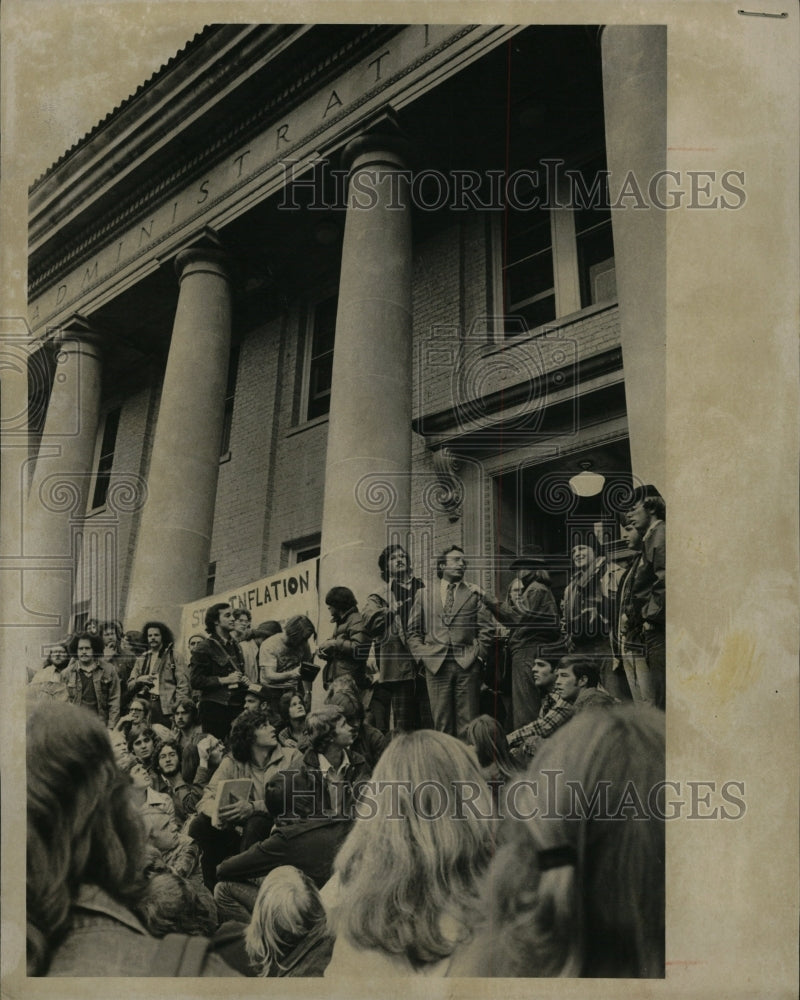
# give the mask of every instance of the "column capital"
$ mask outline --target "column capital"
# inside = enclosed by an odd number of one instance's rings
[[[100,331],[94,327],[80,314],[74,314],[54,330],[50,341],[58,350],[68,353],[89,353],[99,356],[101,352],[102,335]]]
[[[230,256],[227,252],[223,244],[212,230],[206,229],[195,241],[180,251],[175,258],[175,269],[180,281],[190,273],[207,272],[216,274],[228,281],[231,280]]]
[[[344,170],[351,171],[357,160],[360,160],[359,166],[383,165],[403,169],[408,165],[411,153],[411,143],[409,138],[400,128],[392,116],[386,115],[350,140],[341,152],[341,163]]]

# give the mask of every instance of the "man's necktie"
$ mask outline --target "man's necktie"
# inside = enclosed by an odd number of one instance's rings
[[[444,616],[448,617],[452,614],[454,603],[454,598],[455,584],[449,583],[447,586],[446,598],[444,608]]]

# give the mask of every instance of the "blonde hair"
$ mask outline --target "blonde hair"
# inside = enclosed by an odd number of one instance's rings
[[[338,904],[331,914],[331,925],[359,947],[373,948],[404,957],[416,967],[448,957],[459,941],[466,938],[477,919],[480,875],[487,869],[494,847],[494,826],[490,792],[473,754],[456,738],[430,730],[399,734],[387,747],[372,774],[376,787],[388,782],[376,803],[376,815],[357,819],[334,864],[342,886]],[[469,785],[475,808],[459,808],[460,793]]]
[[[649,978],[664,976],[665,881],[663,817],[651,797],[664,777],[664,713],[642,707],[622,706],[582,713],[544,743],[516,796],[515,815],[533,818],[508,820],[505,840],[485,879],[485,925],[452,974],[487,976]],[[602,797],[592,806],[593,796],[605,790],[605,808]]]
[[[252,917],[245,934],[245,949],[251,961],[259,966],[261,976],[269,976],[274,967],[281,968],[281,963],[295,947],[326,922],[325,911],[316,887],[305,874],[293,866],[285,865],[274,869],[264,878],[255,902]]]

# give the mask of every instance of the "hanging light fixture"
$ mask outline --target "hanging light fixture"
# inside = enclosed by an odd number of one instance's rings
[[[605,477],[598,473],[591,471],[594,464],[590,461],[583,461],[578,464],[582,471],[574,476],[569,481],[569,486],[576,495],[580,497],[591,497],[600,493],[605,483]]]

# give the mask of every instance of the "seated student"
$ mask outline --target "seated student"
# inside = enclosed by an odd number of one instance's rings
[[[275,870],[264,880],[246,933],[245,946],[251,961],[261,965],[261,976],[277,976],[306,977],[321,976],[330,959],[333,941],[327,930],[325,913],[316,886],[301,872],[289,865]]]
[[[204,880],[209,889],[213,889],[216,867],[226,857],[240,852],[268,835],[273,821],[267,810],[265,796],[267,782],[281,771],[300,764],[302,758],[296,749],[279,746],[274,726],[260,713],[244,712],[234,720],[230,735],[230,754],[226,755],[210,780],[197,808],[198,814],[190,823],[189,833],[202,848]],[[219,826],[212,825],[218,789],[224,780],[245,778],[252,780],[252,793],[246,801],[235,802],[219,810]]]
[[[350,749],[353,741],[353,732],[341,709],[333,705],[324,705],[318,710],[309,714],[307,721],[309,748],[303,755],[300,770],[304,780],[314,789],[317,813],[351,815],[354,802],[359,792],[359,783],[370,777],[371,769],[363,757]]]
[[[165,975],[231,976],[235,974],[221,959],[206,952],[204,939],[194,939],[199,945],[197,960],[185,964],[173,957],[189,943],[187,938],[160,941],[149,934],[133,911],[144,889],[146,856],[144,826],[131,798],[131,783],[116,767],[107,731],[97,717],[69,704],[41,702],[32,709],[27,722],[27,972],[29,976],[147,976],[166,968]]]
[[[266,686],[256,683],[249,683],[244,694],[244,705],[243,710],[248,711],[257,712],[263,715],[269,714],[269,707],[271,699],[271,693]],[[273,724],[277,724],[277,719],[272,717]]]
[[[617,701],[600,686],[600,668],[596,660],[582,654],[573,654],[564,657],[558,662],[553,689],[553,698],[548,701],[551,707],[537,719],[509,735],[508,742],[515,757],[522,762],[536,754],[542,742],[586,707],[609,707]]]
[[[151,720],[150,700],[136,696],[129,703],[127,713],[120,718],[113,730],[123,733],[127,744],[132,733],[138,734],[146,729],[152,732],[159,741],[169,738],[171,734],[171,730],[160,724],[154,724]]]
[[[157,756],[157,770],[163,781],[164,791],[171,797],[175,811],[176,821],[180,827],[189,817],[196,814],[197,805],[205,790],[202,786],[187,782],[182,775],[182,754],[180,746],[173,740],[167,740],[160,744]]]
[[[165,866],[159,866],[156,870],[148,873],[148,878],[141,895],[136,904],[136,913],[150,934],[160,939],[168,934],[180,934],[212,936],[217,930],[217,920],[216,909],[207,891],[201,892],[187,880]]]
[[[138,762],[142,764],[150,773],[152,780],[152,787],[161,793],[166,789],[166,784],[157,767],[158,750],[161,742],[153,729],[147,726],[137,730],[132,729],[129,733],[127,740],[128,753]]]
[[[364,707],[360,698],[347,691],[342,691],[331,693],[330,688],[325,702],[341,709],[353,734],[353,741],[349,749],[359,754],[364,758],[371,769],[373,769],[388,743],[387,737],[377,729],[366,722]]]
[[[529,819],[508,818],[505,843],[500,847],[484,879],[482,921],[472,941],[455,956],[449,976],[651,978],[664,977],[665,889],[663,813],[650,806],[650,792],[663,781],[665,765],[664,716],[656,710],[623,705],[603,711],[585,711],[545,742],[515,795],[515,814]],[[550,781],[555,768],[560,780]]]
[[[325,976],[350,975],[355,968],[365,982],[380,982],[389,975],[444,975],[452,953],[480,918],[480,881],[490,862],[495,844],[491,797],[474,755],[458,740],[441,732],[422,730],[398,735],[387,747],[374,772],[375,797],[371,808],[356,818],[351,832],[336,857],[334,878],[323,894],[336,937],[333,955]],[[463,791],[468,788],[471,807],[463,808]]]
[[[307,713],[303,697],[299,693],[289,691],[282,695],[279,704],[279,709],[283,726],[278,735],[278,741],[283,746],[294,747],[303,752],[308,748],[308,739],[306,729]]]
[[[512,756],[504,731],[496,719],[488,715],[480,715],[466,726],[463,737],[465,744],[474,750],[485,779],[492,789],[495,802],[499,801],[500,786],[520,775],[522,767]]]
[[[288,865],[276,868],[265,878],[255,898],[252,915],[248,917],[249,922],[229,921],[222,924],[213,939],[212,946],[231,966],[247,976],[292,977],[308,977],[321,976],[330,959],[333,941],[327,929],[325,912],[317,888],[300,870]]]
[[[302,772],[286,771],[270,783],[267,790],[267,807],[275,819],[275,825],[269,837],[240,854],[223,861],[216,871],[218,880],[214,893],[221,919],[249,920],[258,893],[255,881],[267,875],[275,868],[284,865],[292,865],[306,874],[318,888],[322,888],[331,876],[335,855],[351,828],[350,818],[337,815],[314,815],[315,798],[311,784]]]
[[[144,822],[149,844],[158,851],[164,863],[183,878],[195,875],[199,869],[199,847],[189,837],[181,833],[176,822],[174,808],[170,795],[154,790],[152,775],[144,765],[134,760],[127,769],[132,785],[131,796]]]
[[[199,765],[197,746],[205,735],[199,721],[197,704],[190,698],[182,698],[176,702],[173,713],[173,725],[171,738],[178,744],[182,752],[182,771],[184,779],[191,784],[195,779],[195,774]]]

